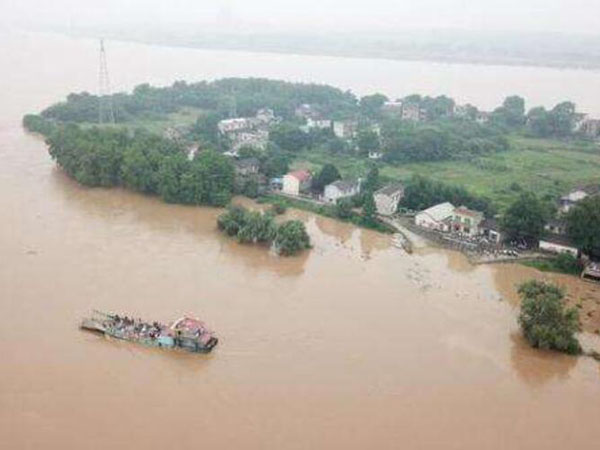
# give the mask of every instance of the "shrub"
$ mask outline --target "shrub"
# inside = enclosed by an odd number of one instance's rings
[[[575,335],[579,328],[579,319],[577,310],[573,308],[566,308],[564,301],[564,291],[557,286],[534,280],[531,280],[520,285],[518,291],[522,300],[519,321],[524,336],[531,346],[536,348],[559,351],[571,354],[577,354],[581,352],[581,347]]]
[[[335,211],[337,217],[341,219],[348,219],[352,217],[352,213],[353,203],[351,199],[344,198],[337,200]]]
[[[285,214],[286,210],[287,212],[287,207],[283,202],[279,201],[274,203],[273,204],[270,210],[276,215],[280,215]]]
[[[302,222],[295,220],[290,220],[280,225],[277,230],[274,242],[274,246],[278,253],[285,256],[294,254],[311,247],[310,242],[310,238]]]

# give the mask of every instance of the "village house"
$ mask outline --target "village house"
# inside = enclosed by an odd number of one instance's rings
[[[258,130],[251,132],[245,132],[237,133],[231,137],[232,141],[231,150],[236,154],[242,147],[246,147],[253,148],[259,150],[265,150],[268,144],[269,136],[268,131],[262,130]]]
[[[442,232],[446,232],[450,231],[450,228],[454,214],[455,206],[448,202],[446,202],[431,207],[420,212],[415,215],[415,224],[423,228]]]
[[[387,101],[383,104],[382,108],[382,112],[390,114],[396,114],[401,115],[402,113],[402,108],[403,104],[402,101]]]
[[[560,219],[552,219],[547,222],[544,228],[548,233],[552,234],[561,235],[565,235],[567,232],[567,225],[565,221]]]
[[[318,118],[319,114],[314,108],[312,105],[308,104],[302,104],[295,109],[295,116],[298,117],[306,119],[313,118]]]
[[[235,160],[234,163],[235,172],[237,176],[245,176],[254,175],[258,174],[260,166],[260,162],[255,158],[246,158],[244,159]]]
[[[539,249],[545,251],[557,254],[566,253],[570,254],[575,257],[579,257],[579,251],[577,247],[573,244],[570,241],[566,236],[557,234],[546,234],[539,242]]]
[[[338,180],[326,186],[325,185],[323,198],[326,202],[335,204],[339,199],[351,197],[360,193],[361,181],[360,179],[357,180]]]
[[[398,206],[404,195],[404,186],[400,184],[390,184],[380,189],[374,193],[374,197],[377,213],[381,215],[390,216],[397,212]]]
[[[600,119],[593,119],[587,118],[584,114],[580,120],[575,127],[575,131],[582,133],[585,136],[593,139],[596,138],[600,138]]]
[[[482,111],[479,111],[476,116],[475,121],[480,124],[484,124],[488,123],[491,117],[491,113]]]
[[[454,209],[451,227],[451,232],[459,233],[470,236],[475,236],[481,233],[479,227],[484,219],[484,214],[480,212],[472,210],[464,206],[459,207]]]
[[[234,118],[222,120],[217,124],[220,134],[226,134],[250,130],[252,126],[252,121],[248,118]]]
[[[570,192],[560,198],[559,203],[559,208],[560,212],[564,213],[568,213],[573,206],[578,202],[586,198],[586,197],[600,195],[600,185],[589,185],[587,186],[579,187],[574,189]]]
[[[346,139],[350,139],[354,138],[357,132],[358,124],[356,121],[334,121],[333,124],[333,131],[335,135],[339,138]]]
[[[318,119],[308,118],[307,121],[306,127],[308,130],[313,129],[331,129],[332,127],[332,120],[328,119]]]
[[[269,127],[278,121],[271,109],[263,108],[257,111],[255,117],[225,119],[218,122],[218,129],[221,135],[227,138],[231,145],[231,151],[234,156],[241,147],[250,147],[261,150],[265,149],[267,145],[269,136]]]
[[[498,244],[502,242],[504,236],[498,223],[496,219],[492,218],[486,218],[479,224],[480,235],[486,239],[490,242]]]
[[[289,195],[297,196],[304,192],[306,192],[310,189],[311,185],[312,179],[310,172],[303,170],[296,170],[284,175],[283,180],[282,192]]]
[[[268,126],[277,121],[276,117],[273,110],[268,108],[261,108],[256,112],[255,119],[256,125],[261,125]]]
[[[402,104],[401,119],[403,120],[417,122],[422,121],[426,119],[426,115],[424,110],[420,106],[418,103],[408,102],[403,102]]]

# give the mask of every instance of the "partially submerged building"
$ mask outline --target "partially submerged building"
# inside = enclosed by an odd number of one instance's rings
[[[480,225],[484,219],[484,213],[470,209],[465,206],[461,206],[454,209],[451,227],[452,232],[458,233],[470,236],[475,236],[480,234]]]
[[[396,213],[398,209],[398,206],[404,195],[404,186],[398,182],[394,184],[390,184],[380,189],[374,193],[374,199],[378,215],[390,216]]]
[[[415,222],[418,226],[435,231],[446,232],[450,231],[455,208],[454,205],[449,202],[445,202],[431,207],[419,212],[415,216]]]

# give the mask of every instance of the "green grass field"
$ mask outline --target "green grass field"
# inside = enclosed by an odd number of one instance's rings
[[[380,174],[387,179],[406,180],[413,174],[424,175],[436,180],[464,186],[473,193],[491,198],[501,210],[517,197],[521,190],[531,190],[539,195],[556,198],[569,189],[580,184],[593,183],[600,183],[600,146],[589,143],[571,143],[511,136],[511,151],[477,158],[466,161],[453,161],[413,163],[394,166],[379,162]],[[365,159],[343,155],[336,156],[317,151],[303,152],[293,164],[294,168],[306,168],[316,170],[325,163],[332,163],[339,169],[343,176],[351,177],[364,176],[371,162]]]
[[[118,126],[122,126],[131,129],[144,128],[151,132],[158,134],[162,134],[166,130],[171,127],[186,127],[192,125],[203,112],[201,109],[185,107],[178,111],[167,115],[159,119],[154,118],[142,119],[138,119],[130,121],[117,123]],[[98,126],[98,124],[92,123],[83,123],[82,126],[87,127]],[[104,126],[112,126],[110,125],[101,125]]]

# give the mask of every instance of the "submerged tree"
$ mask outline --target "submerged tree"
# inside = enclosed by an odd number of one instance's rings
[[[524,192],[520,196],[507,210],[504,216],[501,224],[503,229],[511,239],[517,238],[521,238],[530,242],[537,241],[543,233],[545,224],[549,216],[549,209],[535,194],[528,192]]]
[[[303,222],[296,220],[291,220],[284,223],[278,227],[274,243],[274,247],[279,254],[286,256],[294,254],[311,247],[310,239]]]
[[[581,352],[581,347],[575,335],[579,328],[579,319],[577,310],[573,308],[566,308],[564,301],[564,291],[557,286],[534,280],[531,280],[520,285],[518,291],[522,299],[520,315],[518,320],[525,337],[532,347],[549,350],[555,350],[571,354],[577,354]]]
[[[229,236],[234,237],[241,243],[259,243],[272,244],[279,254],[289,256],[310,247],[310,239],[302,222],[293,220],[277,225],[271,212],[250,211],[242,206],[229,206],[226,211],[217,218],[217,227]]]

